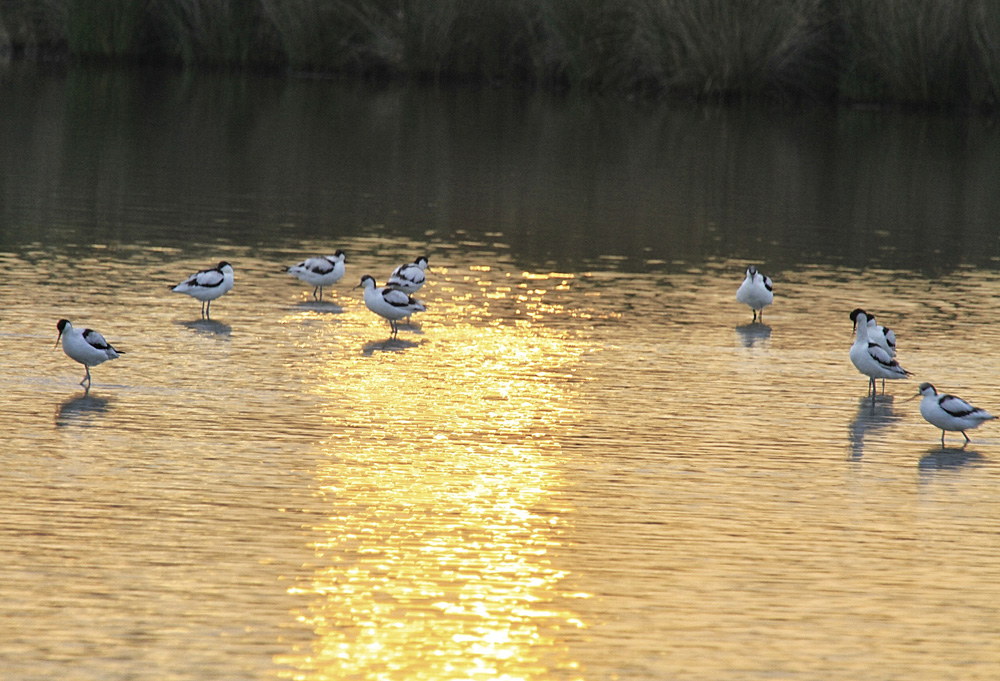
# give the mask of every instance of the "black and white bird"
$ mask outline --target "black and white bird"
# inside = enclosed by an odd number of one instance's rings
[[[86,374],[80,384],[89,390],[91,383],[89,368],[110,360],[117,359],[124,351],[118,351],[98,332],[88,328],[82,330],[74,328],[69,320],[62,319],[57,322],[59,333],[56,343],[57,346],[61,339],[63,350],[67,356],[85,366]]]
[[[426,307],[421,301],[413,298],[400,289],[391,286],[377,287],[374,277],[364,274],[358,287],[364,287],[364,300],[368,309],[388,320],[392,331],[391,337],[395,337],[398,331],[397,321],[416,312],[426,311]]]
[[[736,296],[738,302],[748,305],[753,310],[753,322],[758,321],[758,311],[760,314],[760,320],[762,323],[762,309],[773,302],[773,287],[771,279],[759,272],[755,266],[751,265],[746,271],[744,280],[738,289]]]
[[[919,387],[919,394],[922,398],[920,409],[921,414],[926,421],[942,430],[941,443],[945,447],[945,431],[957,431],[962,433],[965,438],[966,445],[971,441],[964,431],[976,428],[983,423],[996,417],[983,409],[975,407],[961,398],[948,394],[939,394],[931,383],[924,382]]]
[[[387,285],[397,288],[408,294],[412,294],[419,290],[426,282],[426,270],[428,266],[428,258],[425,256],[420,256],[414,262],[398,266],[392,273],[387,281]]]
[[[863,313],[867,316],[868,335],[869,341],[883,348],[888,354],[890,358],[896,358],[896,338],[894,332],[890,329],[877,324],[874,316],[864,310],[858,308],[851,312],[850,317],[854,325],[855,333],[857,328],[857,317],[859,313]],[[883,377],[882,384],[883,394],[885,385]]]
[[[287,268],[287,273],[314,287],[313,297],[322,301],[323,293],[323,287],[332,285],[341,279],[345,273],[346,256],[342,250],[338,250],[331,256],[322,256],[312,257]]]
[[[872,393],[873,401],[877,390],[874,379],[907,379],[911,374],[900,366],[896,360],[892,358],[886,349],[870,340],[868,334],[868,317],[864,311],[857,310],[851,313],[856,320],[855,328],[856,339],[850,350],[850,359],[859,372],[869,377],[869,389]]]
[[[233,288],[234,280],[234,269],[228,262],[222,261],[215,267],[197,272],[170,289],[174,292],[183,293],[202,301],[202,317],[206,319],[210,318],[210,309],[211,301],[220,297]]]
[[[884,348],[892,358],[896,356],[896,338],[894,332],[890,329],[877,324],[874,315],[859,308],[851,312],[850,318],[854,324],[854,328],[856,332],[857,319],[858,313],[864,313],[867,318],[868,333],[869,341],[877,344]]]

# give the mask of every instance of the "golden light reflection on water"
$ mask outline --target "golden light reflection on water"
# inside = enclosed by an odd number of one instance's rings
[[[11,457],[5,490],[16,503],[11,603],[48,603],[23,609],[5,659],[33,671],[40,650],[81,650],[67,659],[102,678],[121,674],[119,658],[164,678],[191,678],[191,669],[230,673],[233,659],[247,666],[246,678],[529,679],[622,678],[744,678],[752,675],[834,679],[877,678],[993,678],[997,667],[995,590],[998,426],[985,424],[966,449],[941,449],[938,434],[905,399],[924,378],[995,409],[1000,332],[991,303],[1000,293],[1000,276],[981,270],[932,281],[933,301],[912,294],[929,283],[911,272],[865,274],[836,268],[807,268],[774,276],[780,297],[756,328],[733,297],[741,263],[725,263],[686,273],[526,273],[506,265],[436,268],[425,292],[430,310],[389,342],[387,325],[365,309],[358,293],[341,286],[321,305],[267,262],[248,263],[239,289],[218,308],[226,333],[190,320],[191,307],[145,293],[134,311],[100,306],[89,315],[130,353],[99,368],[97,389],[81,397],[74,368],[51,343],[51,325],[71,285],[6,289],[15,332],[5,414],[24,422],[6,438]],[[873,409],[864,398],[865,382],[846,357],[853,338],[846,310],[873,303],[897,331],[903,360],[915,379],[891,384]],[[209,413],[189,395],[209,380],[225,408]],[[149,666],[145,643],[128,632],[156,631],[156,665]],[[37,579],[39,565],[66,581],[62,594]],[[125,263],[112,279],[131,283],[142,263]],[[38,364],[39,341],[51,354]],[[139,579],[122,582],[120,566]]]
[[[573,375],[584,346],[571,336],[530,322],[536,317],[561,313],[525,277],[478,268],[462,272],[436,271],[433,310],[446,324],[427,323],[427,334],[404,328],[398,341],[376,341],[368,350],[312,368],[321,375],[313,385],[328,405],[324,415],[332,435],[324,444],[330,460],[316,472],[316,492],[328,505],[330,515],[314,526],[316,562],[312,579],[292,588],[311,597],[311,606],[300,617],[315,633],[313,644],[278,661],[295,669],[288,676],[298,679],[386,678],[415,679],[547,679],[556,668],[573,678],[575,665],[558,631],[582,627],[560,585],[565,573],[550,559],[550,550],[561,544],[571,510],[559,496],[563,486],[559,441],[574,423]],[[493,309],[516,307],[525,322],[500,322]],[[368,333],[384,333],[366,311],[356,311]]]

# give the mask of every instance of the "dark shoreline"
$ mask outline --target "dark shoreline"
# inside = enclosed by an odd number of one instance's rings
[[[18,2],[0,8],[0,60],[110,67],[152,66],[195,70],[249,72],[294,77],[350,79],[373,83],[407,82],[585,93],[631,99],[733,105],[747,102],[996,115],[1000,108],[1000,9],[979,0],[890,0],[870,6],[863,0],[748,0],[736,4],[717,0],[601,0],[585,6],[541,0],[484,1],[471,4],[442,2],[443,12],[387,0],[350,0],[332,5],[316,0],[230,2],[226,0],[163,0],[157,12],[136,0],[104,1],[54,0],[41,6]]]

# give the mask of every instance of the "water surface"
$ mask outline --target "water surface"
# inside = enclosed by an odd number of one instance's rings
[[[906,400],[923,380],[1000,411],[998,339],[997,131],[977,120],[864,112],[701,110],[529,96],[503,91],[373,89],[323,81],[75,70],[63,75],[13,68],[0,79],[0,329],[8,354],[0,375],[4,495],[1,665],[6,679],[66,679],[992,679],[1000,668],[997,584],[1000,437],[994,424],[946,440]],[[892,383],[873,405],[846,354],[853,338],[848,313],[861,305],[897,331],[901,362],[915,378]],[[429,306],[394,338],[352,287],[422,253],[431,257],[428,284],[418,294]],[[95,368],[89,393],[77,385],[84,370],[52,345],[63,317],[99,330],[125,355]],[[182,277],[222,260],[234,263],[237,285],[201,321],[198,301],[168,291]],[[339,247],[348,254],[348,274],[318,304],[283,266]],[[776,298],[758,325],[734,297],[744,269],[752,261],[774,278]]]

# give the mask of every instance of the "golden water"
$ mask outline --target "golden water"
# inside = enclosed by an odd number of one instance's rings
[[[922,282],[846,271],[787,273],[776,281],[777,301],[756,329],[734,299],[737,262],[677,276],[521,272],[503,260],[438,262],[422,294],[431,308],[395,339],[349,287],[358,273],[389,266],[364,254],[322,305],[268,261],[221,252],[237,266],[237,287],[215,304],[212,323],[197,321],[198,302],[167,292],[166,272],[133,293],[143,267],[105,252],[101,287],[47,281],[25,262],[7,261],[27,279],[3,292],[8,358],[4,381],[5,608],[10,626],[2,644],[9,678],[40,678],[68,666],[70,678],[284,678],[731,678],[775,674],[798,678],[879,678],[991,678],[998,665],[994,518],[1000,509],[993,425],[974,432],[972,446],[941,451],[937,434],[904,399],[926,378],[988,406],[1000,404],[997,359],[979,351],[998,340],[986,301],[1000,293],[994,275],[970,271],[943,301],[963,311],[961,324],[905,296]],[[891,384],[873,409],[846,354],[852,338],[847,310],[867,296],[898,312],[901,359],[917,379]],[[60,315],[99,329],[126,354],[94,369],[90,394],[76,387],[81,368],[51,346]],[[177,262],[176,280],[199,263]]]

